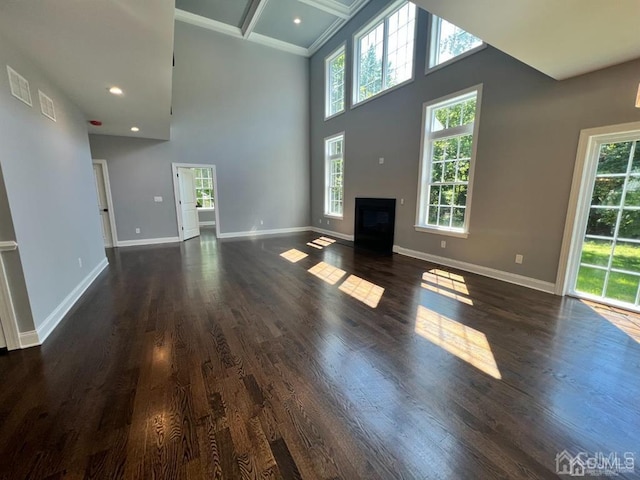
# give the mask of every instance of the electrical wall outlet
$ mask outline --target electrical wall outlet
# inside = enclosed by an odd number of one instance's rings
[[[440,243],[441,248],[446,248],[446,241],[444,240],[443,239]]]
[[[322,219],[319,219],[319,224],[322,224]]]
[[[515,259],[515,263],[518,264],[522,264],[523,262],[523,255],[519,254],[516,254]]]
[[[402,205],[404,205],[404,200],[405,202],[404,198],[401,198],[400,203]]]
[[[82,259],[81,257],[78,257],[78,264],[79,268],[82,268],[83,264]]]
[[[140,234],[141,233],[141,229],[140,228],[136,228],[135,231],[136,234]]]
[[[163,197],[161,196],[154,196],[154,202],[159,203],[163,202]]]
[[[384,164],[385,159],[383,158],[385,157],[380,157],[379,159],[379,163],[380,165]]]
[[[327,225],[331,222],[329,220],[326,221]]]
[[[260,225],[263,225],[264,224],[263,220],[260,220]]]

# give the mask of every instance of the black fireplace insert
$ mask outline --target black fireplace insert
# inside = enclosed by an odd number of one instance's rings
[[[368,198],[355,198],[355,213],[354,244],[355,248],[364,249],[386,254],[391,255],[394,241],[395,211],[396,203],[396,199]]]

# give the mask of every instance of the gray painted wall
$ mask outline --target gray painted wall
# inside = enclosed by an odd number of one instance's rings
[[[73,290],[105,257],[97,208],[97,202],[85,119],[79,111],[43,73],[5,39],[0,39],[0,126],[0,159],[6,190],[33,318],[33,323],[21,319],[20,330],[25,331],[38,327]],[[29,81],[34,105],[30,107],[11,96],[5,67],[7,63]],[[54,99],[57,124],[41,115],[38,99],[38,88]],[[83,259],[83,268],[78,267],[78,257]]]
[[[175,33],[175,65],[173,81],[173,103],[172,136],[169,142],[92,135],[90,139],[93,158],[107,159],[119,240],[170,237],[177,235],[171,171],[171,162],[216,165],[218,185],[217,199],[222,233],[304,226],[309,225],[309,155],[308,60],[269,48],[182,23],[177,21]],[[153,196],[163,196],[164,203],[153,203]],[[141,229],[141,235],[135,235],[135,226]]]
[[[421,10],[419,17],[414,82],[324,121],[324,58],[342,43],[347,41],[347,91],[351,92],[352,35],[389,2],[374,0],[310,60],[312,223],[347,235],[353,233],[355,196],[405,198],[405,204],[397,206],[395,242],[399,246],[551,282],[555,280],[580,129],[640,120],[640,111],[633,106],[639,78],[640,60],[561,82],[555,81],[491,47],[427,75],[425,71],[428,14]],[[423,103],[480,83],[484,85],[470,223],[470,234],[467,239],[417,232],[413,226],[415,221]],[[323,138],[345,130],[345,212],[343,221],[331,219],[329,226],[323,214],[324,176]],[[524,264],[513,263],[516,252],[524,255]],[[447,240],[447,249],[440,249],[440,240]],[[378,165],[378,157],[385,157],[384,165]]]

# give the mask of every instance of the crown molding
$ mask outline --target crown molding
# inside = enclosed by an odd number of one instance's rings
[[[318,9],[344,20],[349,20],[351,13],[351,8],[344,5],[334,0],[299,0],[300,2]]]
[[[308,57],[310,56],[309,49],[302,47],[254,32],[252,32],[247,38],[247,40],[263,45],[267,46],[300,56]]]
[[[175,20],[179,21],[211,30],[238,38],[243,38],[242,33],[240,28],[234,26],[185,11],[179,9],[175,9]]]
[[[327,42],[346,24],[347,20],[337,19],[309,48],[309,56],[313,55]]]

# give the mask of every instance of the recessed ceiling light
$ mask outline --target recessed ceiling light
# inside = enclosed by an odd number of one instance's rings
[[[293,21],[295,24],[299,24],[301,23],[301,19],[297,17],[296,18],[295,17]]]
[[[135,127],[131,127],[131,131],[134,132],[139,132],[139,128],[134,126]]]
[[[109,92],[115,95],[121,95],[123,94],[123,90],[120,88],[116,86],[114,86],[109,88]]]

